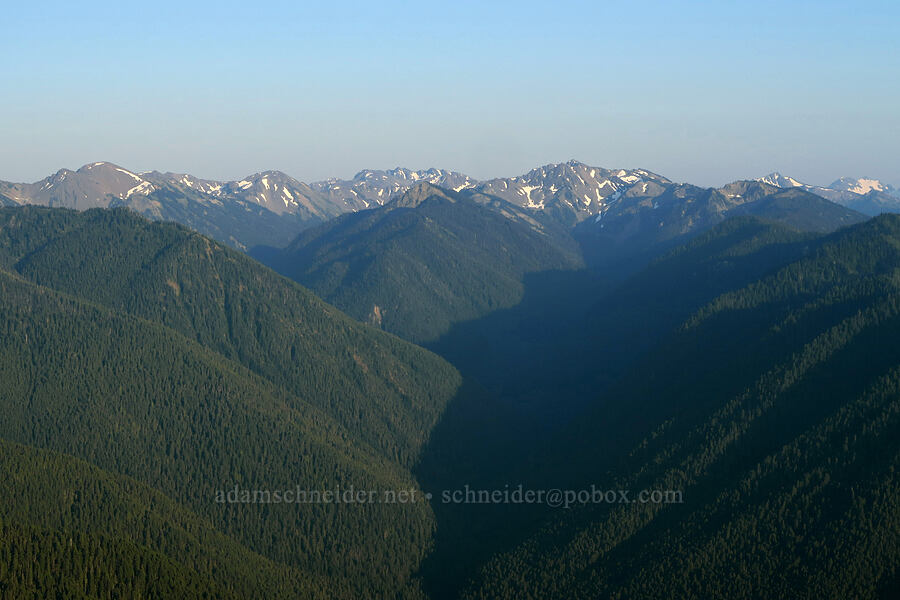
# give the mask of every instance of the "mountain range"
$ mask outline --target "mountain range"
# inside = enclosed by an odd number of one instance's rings
[[[35,205],[81,209],[125,206],[151,219],[179,222],[244,251],[259,245],[285,247],[303,230],[339,215],[382,206],[419,183],[427,183],[457,192],[470,191],[497,198],[536,213],[542,213],[569,227],[610,212],[622,197],[653,199],[681,186],[660,175],[641,169],[605,169],[571,161],[537,168],[520,176],[479,181],[461,173],[440,169],[412,170],[403,168],[361,171],[349,180],[332,179],[306,184],[276,170],[257,173],[235,181],[212,181],[186,174],[132,171],[108,162],[90,163],[75,171],[64,169],[35,183],[0,182],[0,205]],[[809,186],[775,173],[759,180],[779,188],[798,187],[868,215],[900,210],[896,189],[876,180],[843,178],[828,187]]]
[[[887,212],[900,212],[900,190],[877,179],[843,177],[826,186],[812,186],[775,172],[757,180],[781,188],[798,188],[806,190],[825,198],[871,216]]]

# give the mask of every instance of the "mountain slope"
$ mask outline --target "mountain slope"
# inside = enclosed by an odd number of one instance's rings
[[[111,200],[109,208],[125,207],[151,220],[175,222],[241,250],[245,250],[261,244],[280,246],[286,245],[303,229],[319,222],[319,219],[305,220],[301,214],[277,214],[252,201],[235,198],[218,199],[189,189],[180,189],[167,186],[155,190],[144,196],[133,196],[127,201]]]
[[[522,294],[522,276],[531,271],[575,268],[581,262],[569,237],[551,224],[544,224],[512,205],[478,196],[479,200],[449,191],[422,185],[380,208],[343,216],[300,235],[284,252],[270,260],[276,269],[307,286],[323,298],[360,320],[365,320],[412,341],[432,340],[446,331],[452,323],[473,318],[516,303]]]
[[[900,459],[900,354],[893,340],[900,331],[900,291],[895,274],[900,265],[900,217],[882,217],[814,241],[796,259],[755,281],[724,293],[688,318],[674,334],[639,361],[584,414],[533,462],[544,467],[532,484],[539,488],[586,489],[593,483],[610,490],[680,490],[683,502],[582,505],[548,516],[544,527],[512,551],[499,556],[486,567],[467,597],[642,597],[844,597],[887,598],[896,592],[900,553],[896,533],[900,517],[897,471]]]
[[[0,211],[0,340],[1,438],[78,457],[111,473],[131,477],[161,492],[250,551],[314,579],[323,579],[332,595],[418,596],[415,572],[428,547],[434,523],[427,503],[338,505],[332,503],[253,505],[216,503],[216,492],[236,487],[252,490],[418,490],[409,468],[459,384],[458,372],[434,355],[358,323],[250,259],[174,224],[150,223],[126,210],[73,211],[27,207]],[[125,537],[122,553],[140,542]],[[112,574],[114,563],[97,568]]]
[[[385,454],[410,465],[456,383],[454,371],[437,357],[396,339],[367,330],[306,291],[242,255],[175,225],[150,223],[126,211],[90,211],[83,214],[34,208],[0,212],[0,262],[35,283],[97,302],[114,309],[166,325],[318,405]]]
[[[728,212],[726,216],[750,215],[780,223],[801,231],[821,233],[828,233],[842,227],[865,221],[865,215],[820,198],[816,195],[797,189],[787,189],[763,196],[757,200],[743,204]]]
[[[526,293],[520,305],[455,327],[431,347],[458,367],[468,381],[476,381],[492,393],[452,406],[434,433],[418,470],[424,487],[436,493],[470,486],[497,490],[529,483],[543,489],[534,479],[547,462],[546,441],[585,413],[622,375],[625,370],[698,309],[725,292],[739,288],[807,254],[816,236],[750,217],[731,218],[668,253],[614,289],[589,272],[541,274],[526,282]],[[438,520],[437,553],[426,563],[427,581],[436,598],[456,597],[446,590],[458,590],[485,557],[520,541],[535,525],[543,511],[535,506],[499,506],[441,505],[435,509]],[[596,438],[604,428],[568,435],[561,444],[575,445]],[[582,471],[590,459],[552,462],[557,472]],[[604,449],[598,456],[610,455],[614,449]]]
[[[845,199],[842,203],[847,207],[867,215],[874,216],[885,213],[900,213],[900,197],[894,193],[889,194],[881,191],[873,190],[861,196],[855,195]]]
[[[205,598],[290,598],[296,595],[326,598],[326,580],[268,561],[215,530],[211,524],[159,492],[132,479],[113,474],[66,455],[0,440],[0,493],[17,502],[5,502],[0,509],[0,554],[12,559],[0,561],[1,596],[18,598],[73,597],[112,598],[125,587],[134,594],[156,597]]]
[[[596,217],[580,224],[574,234],[584,248],[586,259],[595,265],[630,272],[642,266],[655,256],[734,215],[754,216],[781,223],[802,231],[827,232],[866,220],[863,215],[798,188],[782,189],[758,182],[736,182],[719,190],[686,185],[668,186],[655,191],[633,188]]]
[[[389,505],[275,504],[262,506],[216,502],[218,492],[235,488],[254,490],[353,488],[367,490],[415,489],[415,482],[401,466],[378,455],[312,404],[282,390],[236,364],[163,327],[78,301],[0,272],[0,292],[4,330],[0,363],[3,383],[1,438],[69,454],[149,485],[208,520],[218,530],[273,561],[329,578],[336,590],[378,589],[385,593],[413,593],[412,575],[426,548],[432,526],[426,504]]]

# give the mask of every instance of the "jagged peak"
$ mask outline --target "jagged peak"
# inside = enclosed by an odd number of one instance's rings
[[[763,177],[757,178],[756,181],[757,181],[781,188],[801,187],[804,188],[809,186],[791,177],[776,171]]]

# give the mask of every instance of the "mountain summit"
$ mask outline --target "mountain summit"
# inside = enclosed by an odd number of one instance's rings
[[[810,187],[793,178],[782,174],[778,172],[772,172],[772,173],[756,180],[776,187],[784,188],[799,187],[805,188]]]
[[[882,192],[900,196],[900,190],[894,188],[890,185],[876,179],[842,177],[835,181],[828,188],[836,190],[850,192],[861,195],[867,194],[871,192]]]
[[[107,207],[116,200],[125,201],[134,196],[147,196],[158,188],[140,175],[108,162],[96,162],[81,167],[76,171],[62,169],[47,178],[31,184],[0,182],[0,193],[19,204],[33,204],[82,210],[100,207]]]

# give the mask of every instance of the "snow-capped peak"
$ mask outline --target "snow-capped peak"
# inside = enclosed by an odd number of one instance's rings
[[[756,180],[760,182],[777,187],[783,188],[802,187],[804,188],[809,187],[804,184],[791,177],[783,175],[777,172],[773,172]]]
[[[892,187],[876,179],[842,177],[830,185],[832,189],[851,192],[857,194],[864,195],[872,191],[881,192],[890,192]]]

